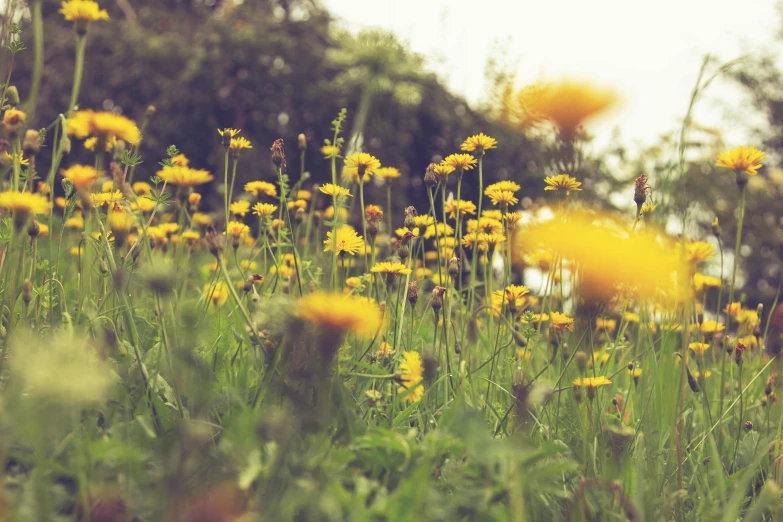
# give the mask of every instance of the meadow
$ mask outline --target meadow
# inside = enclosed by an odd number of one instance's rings
[[[416,172],[425,205],[399,205],[394,195],[403,174],[348,133],[353,115],[343,109],[319,136],[291,135],[263,144],[233,127],[215,129],[213,139],[223,148],[222,169],[212,172],[191,162],[174,143],[153,158],[139,156],[140,146],[162,116],[151,109],[137,119],[80,103],[90,26],[114,23],[93,0],[62,1],[60,23],[74,27],[75,57],[69,104],[55,120],[36,130],[30,123],[40,106],[41,62],[21,41],[22,27],[12,23],[4,52],[11,58],[2,87],[0,178],[0,451],[4,468],[0,521],[295,521],[780,520],[783,428],[780,394],[783,309],[747,301],[740,252],[750,183],[764,173],[766,154],[751,144],[728,148],[710,160],[717,175],[735,182],[733,223],[715,221],[703,237],[672,233],[654,223],[656,178],[642,174],[624,188],[632,212],[581,196],[589,174],[578,168],[584,123],[615,104],[615,92],[579,80],[544,81],[506,95],[517,119],[548,136],[558,157],[536,181],[547,197],[528,209],[520,203],[529,188],[513,177],[488,183],[483,163],[506,144],[478,130]],[[34,60],[32,92],[14,87],[14,60]],[[267,149],[265,165],[248,162],[247,153]],[[41,16],[33,11],[31,32],[42,35]],[[684,211],[674,219],[685,232],[692,216]],[[323,173],[330,182],[314,182],[311,172]]]

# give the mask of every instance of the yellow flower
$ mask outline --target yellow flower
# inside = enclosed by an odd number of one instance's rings
[[[454,229],[450,225],[443,223],[437,223],[439,224],[431,225],[427,226],[423,237],[426,239],[440,237],[441,240],[447,236],[452,236],[454,233]]]
[[[704,354],[710,347],[709,343],[693,342],[689,344],[689,349],[698,354]]]
[[[355,153],[345,158],[342,175],[344,179],[356,182],[358,182],[361,175],[362,182],[369,181],[370,177],[381,167],[380,161],[373,156],[367,153]]]
[[[461,151],[476,152],[479,156],[484,155],[485,151],[496,148],[497,144],[497,140],[480,132],[479,134],[468,137],[461,145]]]
[[[706,288],[719,288],[722,286],[722,282],[721,278],[696,273],[693,277],[693,287],[696,292],[702,292]]]
[[[413,230],[409,230],[407,227],[403,227],[395,230],[395,234],[401,238],[404,237],[407,233],[411,233],[414,237],[419,237],[420,231],[419,233],[419,228],[414,228]]]
[[[65,221],[64,226],[66,228],[76,229],[80,229],[84,227],[84,222],[83,218],[80,214],[76,214],[69,218]]]
[[[371,268],[371,272],[375,273],[379,273],[401,275],[399,274],[406,275],[412,273],[412,270],[402,263],[398,262],[378,262]]]
[[[48,212],[50,207],[50,202],[44,197],[38,194],[28,192],[7,191],[0,193],[0,207],[4,208],[14,213],[14,221],[19,226],[25,223],[29,216],[39,214],[44,214]]]
[[[346,188],[331,183],[327,183],[319,187],[319,190],[323,193],[335,197],[351,197],[350,191]]]
[[[574,319],[570,318],[563,314],[556,311],[551,311],[551,320],[552,324],[557,330],[562,332],[566,330],[573,331],[575,322]]]
[[[183,166],[185,167],[189,166],[189,159],[183,154],[179,154],[172,157],[171,156],[171,160],[172,164],[179,166]]]
[[[251,149],[253,148],[249,140],[243,137],[236,138],[231,138],[229,147],[232,152],[237,153],[244,149]]]
[[[98,143],[98,137],[92,137],[85,140],[83,144],[86,150],[94,151]],[[108,152],[112,151],[115,147],[116,143],[116,137],[112,136],[105,140],[104,147],[105,151]]]
[[[149,212],[153,210],[156,206],[156,202],[149,197],[145,196],[139,198],[130,205],[133,210],[140,210],[143,212]]]
[[[697,380],[701,377],[707,378],[711,376],[711,371],[708,370],[704,372],[703,377],[702,374],[697,370],[693,370],[692,374]]]
[[[263,181],[253,181],[245,184],[244,188],[245,192],[251,193],[255,196],[259,196],[261,194],[271,197],[277,197],[277,191],[276,186],[271,183]]]
[[[455,171],[455,167],[442,163],[438,163],[440,164],[435,165],[433,170],[434,174],[440,178],[441,180],[445,180],[451,173]]]
[[[60,12],[66,21],[71,21],[75,22],[80,21],[89,22],[101,20],[108,20],[109,16],[106,10],[100,9],[97,2],[90,0],[68,0],[62,2]]]
[[[752,146],[741,146],[734,149],[718,153],[716,166],[727,168],[732,170],[739,174],[744,174],[752,176],[757,175],[758,169],[762,166],[762,162],[766,154],[758,150]]]
[[[240,200],[234,202],[230,204],[229,209],[231,214],[238,215],[243,217],[249,212],[250,208],[250,203],[245,200]]]
[[[505,242],[506,240],[505,236],[499,233],[479,233],[479,241],[485,243],[489,248],[490,252],[494,251],[495,248],[501,243]]]
[[[98,174],[94,167],[86,165],[73,165],[67,169],[63,169],[59,172],[64,178],[69,179],[77,190],[85,190],[91,188],[97,178]]]
[[[328,231],[326,240],[324,240],[324,252],[332,251],[336,245],[336,253],[339,255],[346,255],[344,254],[354,255],[364,247],[364,241],[350,225],[342,225],[336,232],[336,238],[332,230]]]
[[[495,219],[484,217],[486,214],[485,212],[481,219],[477,220],[473,219],[467,221],[467,232],[494,233],[501,233],[503,230],[503,226],[501,222]]]
[[[12,162],[18,159],[20,165],[25,166],[29,165],[29,160],[23,156],[23,153],[14,153],[13,155],[6,152],[3,154],[8,162]]]
[[[230,236],[237,239],[250,232],[250,230],[248,226],[238,221],[230,221],[227,226],[226,233]]]
[[[81,139],[96,137],[100,140],[107,141],[113,137],[127,142],[132,145],[138,144],[141,138],[140,132],[133,121],[123,116],[108,112],[95,112],[91,110],[76,111],[66,122],[66,133]]]
[[[98,207],[119,201],[123,198],[123,193],[118,190],[113,192],[104,192],[94,193],[90,194],[90,198],[94,207]]]
[[[507,206],[516,204],[518,200],[511,191],[493,191],[488,195],[491,200],[493,205]]]
[[[26,119],[26,114],[22,111],[14,108],[10,108],[5,111],[3,118],[3,124],[7,127],[17,127],[21,125]]]
[[[596,329],[601,330],[605,330],[609,332],[613,332],[616,328],[617,321],[615,319],[607,318],[596,318]]]
[[[619,287],[643,297],[658,297],[661,290],[670,291],[679,280],[674,276],[683,269],[679,257],[672,252],[671,241],[665,243],[650,230],[632,235],[628,234],[627,225],[618,223],[608,215],[603,216],[577,212],[570,212],[562,217],[529,226],[523,234],[518,234],[513,248],[529,255],[541,249],[546,249],[578,265],[581,282],[579,288],[584,296],[607,302]]]
[[[474,214],[476,213],[476,205],[472,201],[460,200],[452,200],[446,202],[445,210],[452,219],[457,219],[457,215]]]
[[[185,188],[189,188],[195,186],[207,183],[215,179],[208,171],[199,169],[174,165],[175,166],[165,166],[156,174],[167,183]]]
[[[222,129],[217,129],[217,131],[221,137],[225,137],[228,136],[229,138],[233,138],[242,131],[238,129],[228,128],[224,128]]]
[[[189,231],[184,231],[181,235],[182,239],[183,239],[189,242],[194,242],[198,241],[201,237],[200,233],[197,231],[191,230],[187,230]]]
[[[470,232],[463,235],[462,240],[462,245],[468,249],[471,250],[475,248],[480,251],[484,251],[487,250],[488,246],[487,242],[483,239],[485,234],[479,234],[476,232]]]
[[[625,312],[623,315],[623,320],[629,323],[634,323],[638,324],[640,321],[640,317],[638,314],[631,312]]]
[[[328,220],[333,219],[335,214],[334,207],[330,205],[330,206],[326,208],[323,212],[323,216]],[[347,209],[340,207],[339,210],[339,216],[341,220],[345,220],[348,215]]]
[[[319,292],[315,292],[307,295],[301,299],[296,314],[301,318],[327,334],[340,335],[347,333],[351,333],[363,338],[369,338],[375,335],[381,323],[381,315],[376,305],[371,301],[357,297]]]
[[[503,191],[517,192],[522,188],[518,184],[512,181],[507,180],[503,180],[492,184],[486,187],[484,193],[488,197],[492,192]]]
[[[709,259],[715,255],[715,247],[711,244],[705,241],[693,241],[686,244],[685,251],[685,257],[688,262],[696,264],[696,263],[700,263]]]
[[[497,221],[501,221],[503,217],[502,211],[498,209],[484,209],[482,212],[481,218],[485,218]]]
[[[219,307],[225,304],[229,295],[229,290],[227,285],[224,281],[220,281],[213,285],[207,284],[204,288],[204,299],[208,300],[212,306]]]
[[[570,195],[570,191],[581,191],[581,182],[579,182],[574,178],[566,174],[561,174],[554,176],[549,176],[545,178],[546,188],[543,190],[548,191],[557,191],[566,195]]]
[[[356,288],[361,285],[361,279],[358,277],[350,277],[345,280],[346,287],[350,289],[352,289]]]
[[[418,352],[408,351],[402,351],[403,360],[400,365],[399,377],[401,384],[398,389],[398,393],[402,394],[411,389],[405,397],[406,402],[414,403],[420,401],[424,394],[423,377],[424,367],[420,356]]]
[[[276,205],[265,203],[256,203],[253,207],[253,214],[264,217],[269,216],[274,214],[279,207]]]
[[[642,206],[640,210],[641,215],[642,214],[648,214],[654,211],[654,210],[658,205],[651,202],[645,202]]]
[[[521,285],[509,285],[504,289],[494,291],[492,295],[492,307],[497,313],[504,309],[512,313],[517,313],[526,305],[526,297],[529,292],[528,287]]]
[[[699,326],[699,330],[703,333],[708,334],[722,332],[725,328],[725,326],[713,320],[704,320]]]
[[[192,215],[192,222],[198,225],[203,226],[207,226],[211,224],[212,220],[210,216],[201,212],[197,212]]]
[[[389,180],[399,178],[401,175],[400,171],[396,168],[392,167],[381,167],[374,172],[376,176],[382,179]]]
[[[148,196],[152,194],[152,187],[149,183],[145,182],[134,182],[132,185],[133,192],[139,195],[146,195]]]
[[[611,380],[604,376],[600,376],[594,377],[579,378],[573,381],[574,386],[586,388],[591,389],[595,389],[603,386],[612,384]]]
[[[524,89],[519,93],[517,102],[522,113],[522,119],[530,123],[536,123],[546,120],[550,121],[564,133],[569,134],[591,117],[613,105],[616,101],[616,95],[612,92],[598,88],[590,84],[574,80],[564,79],[556,82],[540,82]]]
[[[330,158],[334,158],[338,157],[340,153],[340,149],[338,146],[330,145],[326,145],[321,147],[321,152],[324,157],[328,159]]]
[[[461,172],[467,170],[473,169],[477,163],[477,161],[472,155],[456,153],[448,156],[442,160],[442,164],[453,168],[453,169]]]

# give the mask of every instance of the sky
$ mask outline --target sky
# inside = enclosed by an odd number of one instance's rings
[[[705,53],[716,57],[716,64],[758,52],[773,43],[781,24],[775,0],[470,0],[323,0],[342,25],[353,32],[373,26],[391,30],[427,59],[427,65],[454,91],[475,104],[486,92],[484,68],[489,56],[503,57],[508,69],[516,71],[520,86],[542,78],[554,79],[565,76],[587,79],[620,90],[624,104],[592,131],[598,138],[606,138],[618,127],[625,145],[652,144],[657,136],[676,127],[685,112]],[[744,139],[742,126],[726,120],[726,114],[748,102],[739,89],[727,80],[711,85],[695,116],[698,122],[724,129],[727,141]]]

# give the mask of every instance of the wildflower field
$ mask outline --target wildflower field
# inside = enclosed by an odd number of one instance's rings
[[[345,108],[315,135],[293,133],[266,144],[229,125],[209,132],[222,153],[219,169],[207,169],[180,152],[190,129],[155,157],[141,157],[139,148],[166,115],[143,109],[129,115],[79,103],[91,86],[82,80],[93,26],[116,22],[93,0],[63,0],[57,24],[73,27],[74,56],[69,103],[52,122],[35,119],[49,100],[41,98],[41,1],[33,0],[30,19],[7,26],[0,150],[0,457],[3,463],[0,521],[295,521],[781,520],[783,413],[778,397],[783,376],[783,307],[750,301],[740,253],[752,182],[765,174],[765,153],[751,145],[733,146],[709,158],[713,177],[732,183],[729,218],[698,229],[687,206],[673,205],[669,223],[657,223],[656,177],[640,173],[622,188],[630,211],[584,195],[592,173],[583,164],[584,123],[614,105],[616,92],[573,79],[542,82],[504,96],[514,120],[545,137],[555,157],[530,178],[487,176],[487,164],[508,144],[478,128],[412,171],[421,197],[410,205],[398,191],[406,172],[385,163],[383,151],[369,153]],[[15,88],[15,64],[34,62],[30,93]],[[543,194],[535,206],[522,203],[530,192]],[[688,202],[686,183],[672,190]],[[27,30],[34,35],[34,50],[25,47]]]

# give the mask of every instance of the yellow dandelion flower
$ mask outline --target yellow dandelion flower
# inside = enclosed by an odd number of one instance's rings
[[[398,262],[378,262],[371,268],[371,272],[375,273],[379,273],[401,275],[399,274],[406,275],[412,273],[412,270],[402,263]]]
[[[201,237],[201,235],[198,231],[190,230],[186,230],[188,231],[184,231],[181,235],[182,239],[183,239],[191,243],[198,241]]]
[[[549,176],[545,178],[545,184],[547,185],[544,190],[547,191],[557,191],[560,193],[564,193],[566,196],[570,194],[570,191],[581,191],[581,182],[579,182],[573,177],[566,174],[562,174],[554,176]]]
[[[717,333],[725,330],[725,326],[722,324],[714,320],[704,320],[698,327],[701,332],[707,334]]]
[[[445,210],[452,219],[457,219],[457,215],[463,216],[466,214],[476,215],[476,205],[471,201],[453,199],[453,200],[446,202]]]
[[[633,323],[637,324],[640,322],[640,318],[639,314],[631,312],[625,312],[623,315],[623,320],[629,323]]]
[[[277,197],[277,191],[276,186],[271,183],[263,181],[253,181],[245,184],[244,187],[244,191],[250,193],[255,196],[258,196],[262,194],[271,197]]]
[[[478,155],[483,155],[488,150],[496,148],[497,144],[497,140],[480,132],[479,134],[468,137],[461,145],[461,151],[474,152]]]
[[[207,214],[199,212],[197,212],[192,215],[192,222],[197,225],[202,226],[206,226],[211,225],[212,221],[211,217]]]
[[[615,319],[607,318],[596,318],[596,329],[601,330],[605,330],[609,332],[614,332],[618,323]]]
[[[94,207],[100,207],[104,205],[108,205],[112,203],[117,202],[123,199],[124,195],[121,191],[117,190],[118,191],[108,192],[91,193],[90,198]]]
[[[604,386],[612,384],[611,380],[604,376],[600,376],[596,377],[591,377],[579,378],[573,381],[573,385],[579,387],[590,389],[595,389]]]
[[[405,396],[406,402],[414,403],[420,401],[424,394],[423,379],[424,368],[422,360],[418,352],[408,351],[402,351],[403,361],[400,363],[399,378],[401,384],[398,389],[398,393],[402,394],[408,392]]]
[[[508,228],[511,229],[518,225],[522,219],[522,212],[508,212],[502,216]]]
[[[144,195],[148,196],[152,194],[152,187],[149,183],[145,182],[134,182],[131,187],[134,193],[138,195]]]
[[[133,121],[123,116],[108,112],[97,112],[90,110],[76,111],[66,122],[66,133],[83,140],[89,137],[97,137],[100,142],[107,141],[113,137],[124,141],[132,145],[138,144],[141,138],[140,132]]]
[[[375,175],[380,178],[386,180],[398,179],[401,175],[400,171],[396,168],[392,167],[381,167],[375,171]]]
[[[489,194],[490,201],[491,200],[493,205],[506,207],[507,206],[516,204],[518,201],[513,192],[509,191],[494,191]]]
[[[99,141],[97,137],[92,137],[86,139],[83,144],[86,150],[94,151]],[[104,147],[105,151],[108,152],[112,151],[115,147],[117,141],[115,136],[111,136],[105,140]]]
[[[77,214],[72,216],[65,221],[63,226],[66,228],[75,229],[80,229],[84,227],[84,222],[83,217],[79,214]]]
[[[705,241],[693,241],[685,244],[685,258],[689,263],[697,264],[705,261],[711,258],[715,255],[716,251],[715,247],[711,244]]]
[[[717,277],[704,275],[699,273],[695,273],[693,277],[693,287],[696,292],[702,292],[706,288],[719,288],[723,285],[721,278]]]
[[[380,160],[367,153],[355,153],[345,158],[344,163],[344,167],[342,173],[343,179],[355,182],[358,182],[360,177],[362,182],[367,182],[370,178],[381,166]]]
[[[319,191],[325,194],[335,197],[351,197],[352,195],[348,189],[331,183],[327,183],[319,187]]]
[[[188,167],[173,165],[175,166],[165,166],[157,172],[158,176],[169,184],[187,188],[208,183],[215,178],[207,170],[195,169]]]
[[[100,8],[97,2],[90,0],[68,0],[62,2],[60,12],[66,21],[81,22],[91,22],[101,20],[109,20],[109,16],[107,11]]]
[[[243,217],[250,211],[250,203],[245,200],[240,200],[234,202],[230,204],[229,209],[231,214],[236,215]]]
[[[529,289],[525,286],[521,285],[509,285],[503,289],[494,291],[492,295],[492,307],[497,313],[503,309],[512,313],[516,313],[522,310],[526,303],[526,297],[529,293]]]
[[[23,225],[30,216],[44,214],[48,212],[51,204],[47,198],[38,194],[28,192],[7,191],[0,193],[0,208],[4,208],[14,213],[14,220],[17,226]]]
[[[307,295],[300,300],[296,315],[328,335],[334,335],[338,336],[347,333],[351,333],[364,338],[369,338],[375,335],[381,323],[381,315],[379,309],[372,301],[342,294],[332,294],[321,292],[315,292]]]
[[[524,89],[519,93],[517,101],[522,114],[522,118],[531,124],[549,120],[565,134],[570,134],[579,126],[593,116],[616,104],[617,96],[612,92],[578,80],[564,79],[554,82],[540,82]]]
[[[751,176],[757,175],[757,171],[762,165],[766,153],[760,151],[752,146],[741,146],[734,149],[718,153],[716,166],[730,169],[739,174],[743,174]]]
[[[224,139],[227,135],[229,138],[233,138],[241,132],[242,131],[238,129],[228,128],[225,128],[221,129],[217,129],[217,131],[221,137],[224,137]]]
[[[336,238],[333,230],[327,231],[327,237],[324,241],[324,252],[332,251],[336,246],[336,253],[341,256],[347,254],[354,255],[364,247],[364,241],[362,237],[358,235],[355,229],[349,225],[342,225],[336,232]]]
[[[434,174],[443,181],[452,173],[455,171],[455,167],[442,163],[438,163],[440,164],[435,165],[433,169]]]
[[[516,193],[521,190],[521,186],[516,183],[512,181],[507,180],[503,180],[492,184],[486,187],[484,193],[488,197],[492,192],[503,191],[508,191]]]
[[[323,145],[320,150],[323,156],[328,159],[335,158],[339,156],[341,152],[339,146],[329,145]]]
[[[552,324],[557,330],[562,332],[566,330],[573,331],[575,322],[574,318],[570,318],[565,315],[561,313],[556,311],[551,311],[551,320]]]
[[[91,188],[97,178],[98,174],[94,167],[86,165],[74,165],[66,169],[61,169],[60,173],[64,178],[69,179],[77,190],[85,190]]]
[[[204,288],[203,298],[208,301],[213,307],[220,307],[224,305],[228,299],[229,295],[229,289],[226,283],[222,281],[220,281],[213,285],[207,284]]]
[[[658,205],[654,203],[650,202],[645,202],[642,206],[639,212],[643,215],[649,214],[653,212]]]
[[[459,172],[472,169],[477,165],[477,160],[472,155],[456,153],[448,156],[442,160],[442,164],[450,167]]]
[[[247,139],[243,137],[239,137],[237,138],[231,138],[230,141],[229,147],[232,152],[237,153],[244,149],[253,149],[251,142]]]
[[[266,203],[256,203],[253,207],[253,214],[263,217],[270,216],[274,214],[277,210],[279,206],[275,205]]]
[[[703,354],[709,349],[711,345],[709,343],[693,342],[688,345],[690,350],[697,354]]]
[[[418,228],[413,228],[415,229],[411,230],[406,227],[402,227],[395,230],[395,234],[401,238],[405,236],[405,235],[409,233],[413,235],[413,236],[418,238],[420,233]]]
[[[467,221],[467,230],[468,232],[493,233],[501,233],[503,230],[503,224],[498,220],[487,217],[482,217],[479,220],[473,219]],[[483,214],[486,216],[486,213]]]
[[[431,225],[427,226],[423,238],[428,239],[439,237],[442,239],[448,236],[454,236],[454,229],[450,225],[443,223],[438,223]]]

